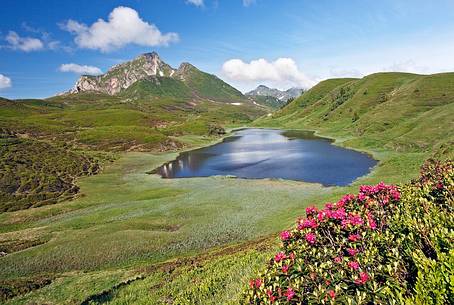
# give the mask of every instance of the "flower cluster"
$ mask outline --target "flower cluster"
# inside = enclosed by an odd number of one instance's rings
[[[298,218],[295,229],[280,233],[282,248],[270,262],[267,269],[261,277],[260,286],[251,285],[245,296],[245,304],[317,304],[342,303],[364,304],[384,301],[391,297],[400,294],[395,289],[408,286],[401,282],[408,278],[406,261],[402,256],[404,246],[414,245],[402,225],[403,214],[397,211],[410,208],[408,202],[402,202],[401,189],[396,186],[380,183],[372,186],[361,186],[357,195],[349,194],[334,203],[327,203],[321,210],[313,206],[306,208],[306,217]],[[453,171],[450,171],[450,182],[436,177],[437,183],[433,184],[437,192],[446,191],[446,184],[452,184]],[[424,181],[425,185],[434,180],[432,176]],[[446,164],[442,171],[446,179]],[[411,187],[413,194],[415,185]],[[250,283],[256,283],[255,279]]]

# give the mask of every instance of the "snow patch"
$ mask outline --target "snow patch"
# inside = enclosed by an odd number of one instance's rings
[[[232,105],[238,106],[243,104],[241,103],[240,103],[234,102],[236,103],[229,103]]]

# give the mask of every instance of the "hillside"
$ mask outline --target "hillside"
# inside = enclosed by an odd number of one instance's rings
[[[403,73],[376,73],[360,79],[335,79],[323,81],[281,110],[277,111],[270,117],[264,117],[256,121],[256,125],[317,130],[319,133],[335,137],[340,142],[345,145],[367,150],[433,154],[452,157],[452,147],[454,140],[453,128],[454,104],[454,73],[450,73],[430,75],[419,75]]]

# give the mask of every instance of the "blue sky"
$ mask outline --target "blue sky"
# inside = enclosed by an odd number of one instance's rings
[[[215,74],[243,91],[251,89],[259,84],[282,88],[297,86],[309,87],[322,79],[349,76],[358,77],[379,71],[403,71],[419,73],[433,73],[454,70],[454,0],[427,1],[413,0],[320,0],[316,1],[304,0],[131,0],[127,1],[107,0],[58,1],[54,0],[2,0],[0,14],[0,96],[11,98],[44,98],[69,89],[78,78],[78,73],[99,73],[118,63],[132,58],[144,52],[157,51],[163,60],[175,67],[186,60],[205,71]]]

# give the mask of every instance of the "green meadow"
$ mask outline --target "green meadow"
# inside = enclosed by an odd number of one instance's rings
[[[407,167],[411,160],[415,165],[415,174],[419,158],[423,161],[424,155],[396,156],[395,163],[381,165],[370,174],[348,187],[327,187],[300,182],[277,180],[250,180],[219,177],[180,179],[165,179],[146,173],[164,162],[173,159],[177,154],[123,153],[99,175],[79,179],[80,196],[73,200],[43,207],[1,214],[1,245],[25,245],[24,249],[10,254],[1,260],[0,277],[5,280],[17,281],[17,287],[26,279],[50,279],[53,283],[25,295],[9,300],[9,304],[26,304],[31,301],[40,300],[55,304],[75,304],[90,299],[94,304],[107,302],[101,297],[93,297],[107,290],[113,304],[148,304],[154,300],[159,305],[167,298],[172,298],[176,304],[215,304],[219,299],[238,300],[247,279],[259,271],[277,244],[276,233],[292,225],[297,217],[303,214],[306,206],[336,199],[344,193],[354,191],[359,184],[376,182],[383,180],[404,181],[408,171],[395,171],[396,166]],[[166,266],[176,269],[170,276]],[[130,280],[135,280],[127,285],[115,286]],[[200,282],[201,286],[189,280],[194,278]],[[154,287],[151,294],[144,286]],[[228,284],[229,290],[222,289]]]

